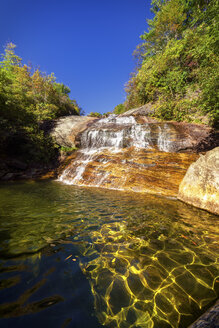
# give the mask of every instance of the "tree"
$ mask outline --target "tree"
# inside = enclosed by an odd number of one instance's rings
[[[125,107],[124,104],[119,104],[116,106],[115,107],[113,111],[115,114],[120,114],[124,112],[125,111]]]
[[[57,83],[54,74],[47,75],[38,69],[32,73],[30,68],[26,65],[22,63],[22,59],[14,53],[16,46],[12,43],[8,43],[6,47],[0,63],[0,152],[3,153],[18,156],[22,156],[28,160],[34,160],[45,161],[50,159],[55,150],[55,146],[52,140],[41,131],[39,127],[42,120],[53,119],[63,115],[79,115],[81,110],[76,101],[69,98],[70,89],[63,84]]]
[[[148,21],[149,27],[148,31],[141,36],[143,42],[138,46],[135,52],[139,58],[137,70],[132,76],[126,87],[127,95],[125,106],[126,110],[135,106],[143,105],[148,102],[153,102],[156,109],[155,115],[162,118],[181,120],[196,120],[204,116],[208,118],[210,125],[215,125],[219,121],[218,102],[217,93],[213,92],[218,88],[218,73],[219,69],[218,56],[218,44],[217,39],[219,20],[219,3],[215,0],[153,0],[152,5],[153,19]]]

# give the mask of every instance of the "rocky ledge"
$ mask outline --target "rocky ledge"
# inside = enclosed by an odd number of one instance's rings
[[[2,181],[17,180],[29,179],[50,178],[54,178],[56,175],[56,169],[57,165],[55,162],[47,165],[42,165],[35,163],[35,165],[28,164],[21,160],[20,160],[13,158],[1,158],[0,161],[0,180]]]
[[[60,175],[59,180],[65,183],[82,186],[99,187],[109,189],[121,190],[172,196],[176,197],[178,192],[179,185],[184,176],[189,165],[196,160],[197,155],[193,154],[179,153],[170,153],[151,150],[137,149],[132,147],[113,152],[108,149],[104,149],[97,151],[86,152],[82,151],[75,152],[74,157],[70,163]]]
[[[208,152],[204,155],[201,155],[199,159],[190,166],[186,174],[181,183],[179,188],[178,199],[179,199],[187,203],[205,210],[207,210],[215,214],[219,214],[219,147],[218,147]]]
[[[174,122],[170,121],[158,122],[147,116],[140,115],[136,116],[131,115],[127,116],[120,116],[112,115],[111,117],[98,120],[89,124],[89,126],[78,134],[75,138],[81,148],[100,147],[110,147],[118,144],[120,148],[126,148],[131,146],[135,146],[147,149],[154,149],[167,152],[191,152],[193,153],[204,152],[219,146],[219,132],[209,127],[201,125],[182,122]]]

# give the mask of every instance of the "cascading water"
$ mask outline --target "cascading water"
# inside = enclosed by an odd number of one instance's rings
[[[123,130],[119,131],[111,131],[104,129],[100,129],[102,130],[89,130],[84,132],[81,138],[81,143],[82,149],[97,149],[106,147],[119,148],[123,148],[124,132]]]
[[[176,145],[183,147],[184,140],[171,123],[138,123],[134,116],[121,117],[114,115],[110,115],[109,117],[101,119],[95,123],[80,135],[80,148],[75,159],[64,171],[58,179],[67,184],[71,184],[102,187],[113,189],[125,189],[139,191],[150,191],[145,185],[149,181],[155,180],[154,175],[159,178],[158,168],[162,165],[166,165],[167,161],[162,158],[166,156],[160,152],[174,152]],[[174,169],[169,163],[166,169],[166,176],[170,181],[168,170]],[[172,159],[172,163],[182,162],[179,157]],[[155,193],[162,193],[160,183]],[[149,155],[153,152],[154,156],[152,159]],[[152,169],[157,171],[150,172]]]
[[[177,141],[178,145],[183,142],[171,123],[149,123],[139,124],[133,116],[125,117],[118,117],[115,115],[111,115],[107,118],[101,119],[90,128],[85,131],[81,134],[80,141],[82,150],[85,149],[101,149],[107,147],[118,149],[123,148],[132,147],[150,149],[155,149],[160,151],[171,152],[173,151]]]
[[[99,120],[92,129],[89,129],[82,133],[80,141],[81,143],[81,147],[79,160],[75,160],[75,164],[78,165],[75,169],[74,175],[70,181],[67,177],[70,170],[72,172],[71,168],[66,169],[59,178],[59,180],[68,184],[77,184],[83,178],[83,174],[88,164],[96,159],[95,158],[99,153],[107,148],[112,152],[116,152],[123,148],[134,146],[138,148],[150,148],[150,127],[138,124],[133,116],[127,117],[117,117],[116,115],[112,115],[107,118]],[[100,186],[108,174],[104,172],[105,174],[97,173],[97,185]],[[108,160],[105,160],[105,164],[107,164]]]
[[[92,128],[85,131],[81,136],[81,145],[82,149],[91,149],[89,148],[99,149],[107,147],[114,148],[114,150],[128,147],[133,146],[141,148],[148,148],[150,141],[150,127],[146,124],[144,125],[138,124],[133,116],[127,117],[117,117],[114,115],[112,115],[107,118],[102,119],[97,122]]]

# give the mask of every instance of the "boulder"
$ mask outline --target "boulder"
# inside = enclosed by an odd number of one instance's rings
[[[91,124],[95,121],[97,120],[97,118],[85,116],[80,116],[72,115],[70,116],[62,117],[56,120],[45,122],[44,123],[41,127],[45,132],[50,134],[55,140],[58,145],[61,146],[65,147],[69,147],[71,148],[76,146],[75,141],[76,137],[78,133],[83,131],[84,130]]]
[[[204,209],[215,214],[219,214],[219,147],[217,147],[210,151],[209,151],[204,155],[200,155],[199,159],[195,162],[191,164],[187,172],[180,185],[178,195],[178,199],[183,201],[194,206]]]

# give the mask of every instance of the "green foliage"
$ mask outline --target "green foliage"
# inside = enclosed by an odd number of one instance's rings
[[[125,108],[124,104],[119,104],[116,106],[115,107],[113,111],[114,114],[123,114],[121,113],[125,112]]]
[[[111,112],[105,112],[107,113],[103,113],[102,116],[103,117],[107,117],[113,113]]]
[[[139,65],[136,72],[131,78],[126,87],[127,97],[125,104],[125,110],[142,105],[149,102],[153,102],[156,108],[155,115],[160,118],[166,119],[183,120],[191,121],[193,116],[196,121],[198,116],[207,116],[211,125],[216,126],[218,123],[218,94],[214,91],[218,89],[218,75],[219,71],[218,48],[219,3],[215,0],[153,0],[152,5],[153,19],[148,21],[149,26],[149,30],[141,36],[143,41],[137,48],[134,54],[138,56]]]
[[[61,145],[60,150],[67,155],[71,154],[71,153],[79,148],[75,147],[72,147],[62,146]]]
[[[64,115],[79,115],[81,110],[75,101],[69,98],[70,89],[63,84],[57,83],[53,73],[50,75],[42,74],[38,69],[32,73],[30,68],[26,65],[22,63],[22,59],[15,54],[15,44],[9,43],[6,47],[0,63],[0,152],[3,154],[22,157],[29,161],[47,162],[52,159],[56,151],[52,139],[45,135],[39,128],[39,123],[43,120],[54,119]]]
[[[87,116],[94,117],[101,118],[102,116],[103,115],[97,112],[89,112],[91,113]]]

